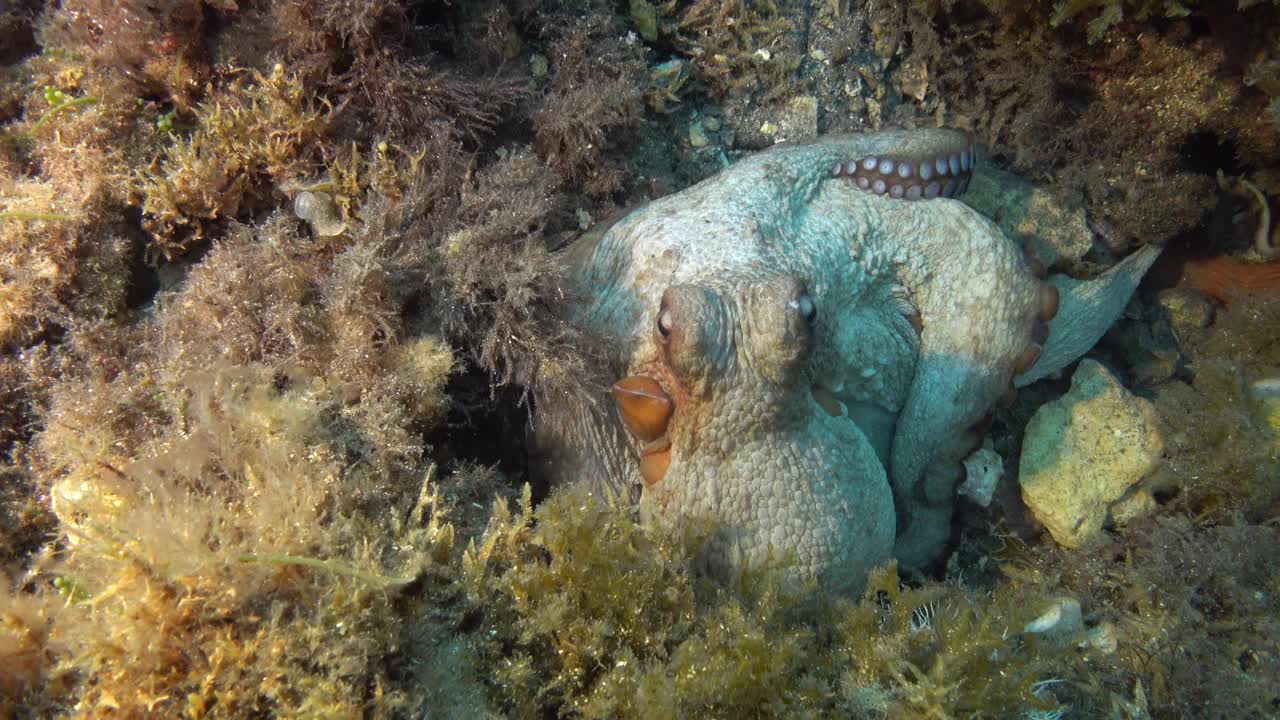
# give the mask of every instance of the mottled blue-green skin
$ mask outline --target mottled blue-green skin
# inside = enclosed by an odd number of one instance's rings
[[[569,255],[577,288],[591,300],[574,311],[572,322],[609,339],[613,379],[640,375],[657,381],[676,404],[667,430],[671,463],[660,481],[643,487],[640,509],[653,522],[708,521],[718,530],[703,556],[719,572],[780,565],[795,580],[843,590],[862,586],[867,570],[894,555],[914,566],[934,559],[946,541],[961,461],[975,446],[975,426],[1011,384],[1017,363],[1032,341],[1043,283],[1030,270],[1019,247],[989,221],[957,200],[905,201],[869,193],[831,171],[837,163],[869,156],[921,158],[965,149],[967,138],[956,131],[926,130],[829,137],[802,145],[780,146],[744,159],[712,178],[633,212]],[[576,448],[560,455],[564,474],[617,487],[640,487],[639,442],[627,435],[614,415],[552,406],[543,420],[553,439]],[[811,323],[800,316],[796,297],[807,292],[818,312]],[[660,308],[669,312],[676,331],[664,338],[654,330]]]

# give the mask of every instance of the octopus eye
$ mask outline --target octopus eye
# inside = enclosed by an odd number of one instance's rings
[[[661,308],[656,320],[656,329],[662,339],[665,340],[669,338],[673,327],[673,318],[670,310],[665,307]]]
[[[789,303],[789,307],[799,312],[806,322],[811,324],[816,320],[817,314],[817,308],[811,296],[806,292],[802,292],[794,299]]]

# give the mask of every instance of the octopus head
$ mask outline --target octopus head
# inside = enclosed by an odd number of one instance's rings
[[[640,444],[639,466],[645,484],[640,505],[647,518],[665,525],[687,520],[710,523],[715,530],[702,555],[707,568],[722,576],[746,569],[774,568],[795,580],[842,586],[859,584],[871,566],[887,558],[893,543],[894,521],[891,492],[874,450],[851,421],[827,413],[813,391],[813,363],[822,335],[821,310],[800,279],[786,276],[740,285],[728,291],[699,285],[678,285],[667,288],[652,315],[652,342],[646,344],[635,374],[616,383],[613,392],[622,422]]]

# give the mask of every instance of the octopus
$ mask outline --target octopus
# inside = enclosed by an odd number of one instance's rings
[[[637,492],[640,515],[647,522],[670,528],[689,523],[711,530],[699,553],[700,567],[724,577],[763,567],[781,572],[788,582],[856,593],[870,569],[895,557],[908,567],[926,567],[947,545],[963,460],[980,445],[992,407],[1015,388],[1062,368],[1092,346],[1119,314],[1158,250],[1139,251],[1096,280],[1082,281],[1044,274],[995,224],[958,200],[977,165],[973,139],[962,131],[931,129],[827,137],[801,144],[781,145],[740,160],[715,177],[655,201],[585,236],[566,253],[570,283],[584,300],[570,311],[568,321],[603,340],[612,401],[591,406],[566,400],[546,406],[534,438],[552,475]]]

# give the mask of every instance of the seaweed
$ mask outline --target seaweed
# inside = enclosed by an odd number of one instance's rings
[[[522,83],[516,79],[505,75],[469,75],[421,61],[405,60],[383,52],[357,56],[351,68],[339,81],[340,95],[352,113],[355,107],[368,114],[376,133],[392,142],[404,142],[420,137],[423,128],[436,127],[446,123],[462,137],[474,142],[490,134],[500,122],[503,114],[523,99],[526,93]]]
[[[5,149],[0,164],[0,332],[0,348],[26,347],[69,326],[71,317],[102,318],[121,312],[126,302],[133,242],[119,210],[126,199],[128,163],[138,153],[137,107],[133,100],[113,93],[114,85],[87,71],[82,61],[41,55],[22,60],[19,74],[23,82],[10,87],[14,116],[0,131]]]
[[[1108,0],[1069,0],[1055,4],[1050,23],[1055,26],[1078,21],[1082,16],[1092,18],[1086,23],[1088,39],[1091,44],[1098,41],[1113,27],[1124,21],[1127,12],[1129,17],[1140,22],[1158,17],[1177,18],[1189,16],[1200,3],[1195,0]],[[1236,7],[1240,10],[1245,10],[1266,0],[1239,0]]]
[[[435,507],[429,488],[379,488],[386,480],[346,463],[322,420],[328,406],[305,387],[278,391],[272,372],[259,366],[223,367],[189,375],[177,391],[184,399],[174,421],[132,458],[112,464],[100,461],[78,486],[58,485],[56,508],[73,551],[51,571],[73,580],[82,599],[70,603],[55,629],[82,680],[74,715],[91,715],[110,710],[136,716],[238,717],[262,712],[340,714],[384,712],[401,700],[380,690],[377,664],[395,638],[394,597],[414,578],[448,555],[452,534],[435,514],[418,525],[414,506]]]
[[[46,597],[12,590],[6,577],[0,574],[0,716],[6,720],[17,717],[47,715],[55,710],[63,689],[57,677],[53,656],[62,649],[51,637],[52,626],[59,613],[59,606]]]
[[[96,172],[64,186],[58,179],[44,182],[0,177],[0,193],[4,194],[4,209],[0,214],[4,233],[0,238],[0,348],[27,346],[51,330],[68,325],[68,316],[104,317],[119,311],[124,304],[128,285],[126,270],[133,244],[115,227],[105,226],[94,216],[109,194],[104,168],[95,166]],[[66,195],[67,191],[79,191],[79,195]]]
[[[357,242],[376,243],[383,255],[399,259],[397,288],[418,289],[416,322],[447,333],[469,358],[491,374],[493,386],[512,383],[531,393],[594,391],[580,335],[558,313],[572,299],[564,290],[562,259],[550,252],[548,232],[562,212],[557,177],[527,148],[505,149],[499,160],[476,170],[461,152],[453,133],[446,128],[436,131],[413,168],[406,171],[396,197],[374,192],[358,214]]]
[[[1184,515],[1172,514],[1124,527],[1119,537],[1086,553],[1050,552],[1036,558],[1037,573],[1050,582],[1062,584],[1101,609],[1097,627],[1109,627],[1117,640],[1113,673],[1099,673],[1090,683],[1112,696],[1112,706],[1145,705],[1148,717],[1184,717],[1190,714],[1210,718],[1265,717],[1280,695],[1274,677],[1280,630],[1274,621],[1277,574],[1266,558],[1267,548],[1278,539],[1276,527],[1243,522],[1238,517],[1222,521],[1198,522]],[[1134,704],[1127,701],[1136,683],[1138,688]]]
[[[891,716],[928,717],[1007,717],[1015,707],[1024,711],[1049,710],[1068,702],[1047,688],[1085,676],[1090,660],[1073,647],[1084,636],[1081,628],[1061,640],[1030,631],[1031,621],[1056,602],[1042,583],[1008,579],[984,596],[954,586],[931,584],[916,588],[902,586],[892,565],[872,573],[862,603],[847,607],[838,627],[839,642],[849,651],[850,663],[843,675],[844,692],[850,700],[888,705]],[[1097,700],[1086,695],[1074,699],[1076,703],[1094,704]]]
[[[538,152],[564,181],[583,188],[590,195],[607,195],[623,188],[628,174],[617,158],[640,123],[648,74],[640,45],[619,39],[613,23],[597,19],[580,21],[565,37],[555,42],[551,49],[551,72],[548,90],[531,118]]]
[[[1064,193],[1083,193],[1092,219],[1114,251],[1135,244],[1161,242],[1196,225],[1214,202],[1214,166],[1203,166],[1202,161],[1226,163],[1218,158],[1193,158],[1192,144],[1203,137],[1237,149],[1241,158],[1258,165],[1274,163],[1275,129],[1264,115],[1265,96],[1238,81],[1245,71],[1241,55],[1270,56],[1265,39],[1249,35],[1239,26],[1271,16],[1271,6],[1233,12],[1206,7],[1195,16],[1209,21],[1196,23],[1184,18],[1127,22],[1103,43],[1092,44],[1069,22],[1053,24],[1053,3],[989,3],[975,16],[970,6],[920,2],[904,8],[874,8],[870,24],[880,35],[900,39],[888,43],[889,73],[898,72],[901,96],[879,113],[905,124],[943,116],[974,129],[997,157],[1005,156],[1025,174],[1048,178]],[[925,67],[926,86],[901,82],[909,63]]]
[[[320,397],[328,397],[339,420],[349,424],[350,451],[383,472],[416,472],[424,453],[422,433],[436,425],[451,403],[441,390],[455,363],[453,348],[421,327],[412,333],[401,318],[416,289],[400,278],[415,271],[414,258],[397,257],[375,244],[355,244],[333,255],[317,253],[309,241],[295,232],[296,224],[281,215],[255,232],[246,227],[224,239],[189,277],[186,288],[177,296],[161,298],[162,313],[159,331],[166,340],[162,357],[165,365],[179,371],[226,363],[237,365],[265,362],[295,382],[311,384]]]
[[[1192,42],[1173,36],[1123,38],[1109,44],[1100,61],[1088,68],[1097,79],[1096,96],[1088,112],[1082,115],[1069,134],[1070,147],[1081,153],[1088,147],[1100,160],[1076,162],[1062,172],[1063,182],[1082,188],[1092,209],[1118,229],[1122,236],[1144,243],[1167,238],[1198,223],[1214,201],[1214,177],[1186,169],[1181,152],[1187,138],[1210,127],[1221,127],[1239,101],[1239,88],[1212,80],[1224,63],[1223,52],[1207,42]],[[1158,127],[1152,127],[1147,117],[1161,118]],[[1222,127],[1220,135],[1234,134]]]
[[[514,382],[535,392],[582,392],[592,388],[583,338],[557,311],[571,300],[562,286],[562,259],[550,252],[543,231],[557,209],[555,197],[548,192],[557,185],[547,168],[528,151],[517,151],[481,173],[464,187],[456,221],[437,247],[443,283],[453,297],[436,307],[444,324],[458,334],[464,346],[476,349],[480,364],[495,373],[498,382]]]
[[[678,44],[695,65],[712,96],[722,98],[729,95],[760,93],[765,102],[776,99],[787,90],[788,81],[800,66],[801,58],[790,53],[780,53],[781,38],[793,28],[774,0],[695,0],[678,11],[675,35]],[[673,12],[678,3],[668,3]]]
[[[571,489],[554,494],[535,511],[527,490],[515,515],[499,502],[483,537],[469,544],[462,561],[463,582],[483,620],[475,635],[494,674],[490,681],[509,709],[524,717],[554,711],[585,717],[720,717],[744,713],[767,717],[822,716],[837,713],[862,717],[1008,717],[1018,709],[1055,708],[1044,681],[1065,682],[1083,671],[1086,660],[1069,642],[1054,641],[1019,631],[1049,599],[1031,583],[1010,584],[987,597],[952,586],[903,587],[892,565],[874,573],[864,598],[812,605],[793,591],[784,591],[770,572],[748,573],[737,592],[711,586],[696,573],[696,557],[706,529],[663,533],[640,525],[617,503]]]
[[[236,8],[235,0],[181,0],[165,3],[155,3],[133,0],[118,2],[107,0],[71,0],[60,3],[41,18],[39,40],[42,46],[62,48],[69,52],[84,52],[93,66],[114,74],[129,84],[137,95],[162,97],[185,110],[190,109],[202,93],[204,79],[210,71],[205,45],[206,9],[227,14]]]
[[[12,461],[15,445],[28,439],[33,420],[32,409],[26,401],[23,391],[27,381],[23,366],[14,358],[4,356],[0,361],[0,461]]]
[[[32,53],[37,49],[34,36],[34,22],[41,4],[36,0],[23,0],[9,3],[0,12],[0,47],[4,48],[0,53],[0,65],[6,65],[15,61],[24,55]]]
[[[670,716],[715,717],[744,712],[775,716],[821,707],[824,693],[806,683],[815,635],[793,616],[797,596],[782,593],[774,580],[756,577],[746,598],[699,584],[691,561],[706,532],[666,534],[641,526],[617,500],[603,500],[578,489],[556,493],[534,511],[527,488],[516,515],[499,502],[482,539],[470,543],[462,559],[462,571],[470,602],[482,612],[481,647],[495,671],[490,681],[508,709],[522,717],[536,717],[547,710],[589,718]]]
[[[1280,539],[1276,528],[1237,522],[1198,527],[1186,519],[1174,516],[1160,521],[1133,540],[1135,546],[1128,567],[1128,602],[1120,606],[1134,612],[1122,626],[1134,635],[1132,663],[1148,669],[1153,709],[1174,716],[1204,712],[1207,717],[1224,718],[1258,716],[1262,708],[1273,707],[1280,694],[1280,683],[1276,682],[1280,644],[1280,629],[1275,622],[1277,577],[1266,558],[1266,548]]]
[[[234,38],[224,51],[231,61],[263,69],[282,58],[307,89],[328,98],[336,110],[337,132],[356,139],[414,144],[423,141],[423,129],[451,124],[458,136],[476,143],[492,131],[502,117],[526,96],[525,86],[492,55],[497,51],[502,61],[510,57],[503,48],[519,47],[519,37],[506,15],[496,9],[486,24],[480,17],[484,7],[475,5],[429,14],[416,12],[410,3],[399,0],[308,0],[304,2],[271,2],[247,11],[256,19],[247,36]],[[472,34],[456,38],[444,30],[455,22],[470,28],[491,28],[503,36],[500,46],[476,44]]]
[[[267,76],[250,70],[199,106],[194,113],[195,131],[166,147],[154,166],[137,172],[133,189],[145,218],[144,226],[152,236],[152,248],[169,260],[207,237],[209,223],[226,218],[240,218],[267,205],[273,184],[295,179],[309,173],[317,162],[317,144],[329,119],[329,112],[310,99],[300,79],[278,63]]]

